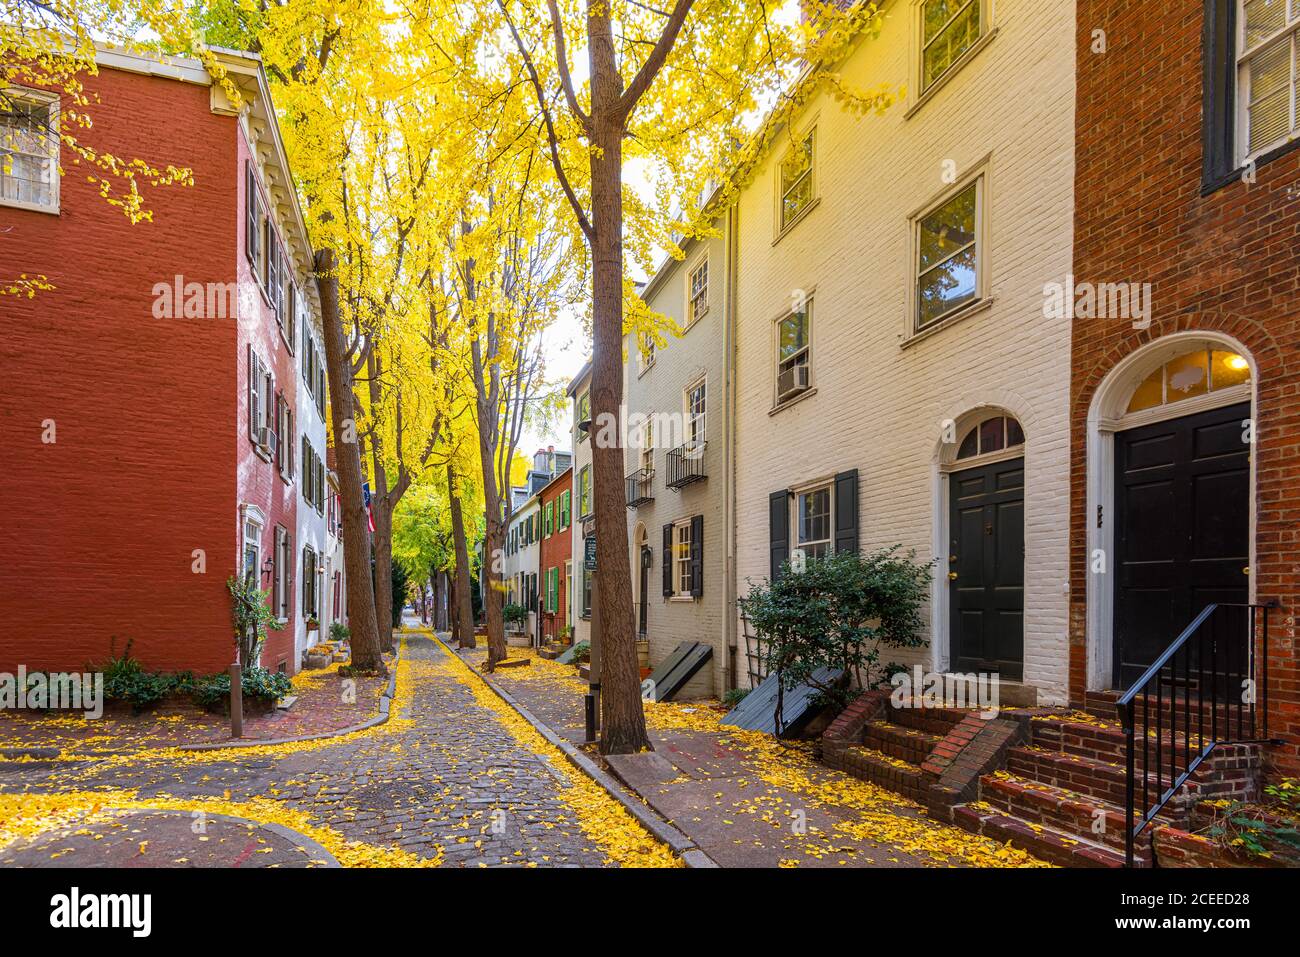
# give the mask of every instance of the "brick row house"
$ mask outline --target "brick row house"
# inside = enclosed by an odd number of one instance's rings
[[[557,450],[552,446],[535,452],[523,486],[513,486],[510,490],[506,521],[506,534],[503,561],[503,579],[506,589],[505,602],[523,607],[528,615],[518,631],[520,643],[533,644],[553,634],[547,631],[547,566],[543,560],[544,543],[558,539],[559,502],[555,501],[562,491],[559,487],[560,478],[571,473],[573,453]],[[569,525],[567,518],[563,527],[566,542]],[[546,522],[549,504],[549,528]],[[572,496],[568,491],[566,503]]]
[[[126,646],[147,668],[217,672],[233,660],[234,648],[227,577],[252,574],[269,597],[282,626],[269,632],[261,664],[293,674],[324,619],[328,555],[339,548],[328,518],[330,491],[326,468],[325,379],[310,247],[261,64],[256,57],[223,50],[216,54],[243,98],[238,106],[197,61],[180,58],[159,62],[118,51],[100,50],[97,75],[84,78],[94,103],[94,143],[99,150],[192,169],[194,184],[149,190],[152,219],[133,226],[80,175],[75,160],[48,131],[58,125],[59,99],[42,91],[10,91],[20,108],[1,118],[0,145],[15,144],[22,161],[0,180],[0,261],[17,271],[48,276],[55,288],[30,300],[0,299],[9,334],[2,348],[8,382],[0,406],[15,430],[15,487],[40,491],[41,508],[17,509],[5,529],[4,605],[10,630],[0,667],[80,668]]]
[[[1054,709],[1047,717],[989,724],[977,747],[997,756],[998,774],[974,775],[947,758],[981,734],[957,714],[847,713],[826,751],[832,763],[925,800],[939,784],[951,819],[1069,864],[1123,863],[1124,743],[1115,703],[1170,648],[1179,652],[1159,683],[1164,719],[1214,721],[1258,693],[1267,662],[1267,727],[1230,732],[1159,815],[1187,825],[1195,813],[1187,798],[1257,794],[1261,773],[1300,771],[1300,682],[1294,624],[1300,527],[1300,306],[1300,148],[1300,4],[1272,0],[1188,2],[904,0],[886,4],[882,28],[830,65],[851,88],[906,81],[906,97],[882,115],[852,116],[805,74],[808,92],[734,192],[704,201],[711,238],[688,243],[642,287],[647,304],[683,328],[664,343],[626,341],[628,535],[638,627],[656,666],[684,639],[713,644],[712,673],[692,680],[694,695],[751,687],[759,676],[734,599],[793,559],[900,545],[933,566],[924,647],[888,656],[933,672],[997,674],[1002,704]],[[707,429],[699,478],[680,486],[667,474],[677,438],[645,433],[643,418],[665,415],[689,429],[698,381]],[[587,370],[570,385],[581,487]],[[1091,828],[1098,811],[1115,825],[1101,838]],[[575,569],[589,529],[575,523]]]

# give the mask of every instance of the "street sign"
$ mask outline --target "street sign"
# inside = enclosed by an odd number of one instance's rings
[[[593,534],[585,539],[584,567],[588,570],[595,571],[597,567],[596,560],[596,539]]]

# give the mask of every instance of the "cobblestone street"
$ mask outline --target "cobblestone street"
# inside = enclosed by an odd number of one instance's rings
[[[204,862],[205,829],[195,822],[188,847],[184,832],[168,826],[165,838],[138,849],[150,837],[135,811],[156,809],[229,816],[285,826],[320,844],[345,865],[582,866],[674,863],[672,856],[612,799],[567,767],[558,751],[551,753],[492,706],[492,694],[426,635],[404,635],[393,718],[386,725],[334,739],[202,753],[165,749],[102,757],[0,760],[0,841],[4,854],[31,862],[37,846],[50,853],[48,866],[88,864],[85,842],[49,842],[56,828],[101,842],[130,826],[134,839],[116,842],[132,859],[145,854],[153,866],[198,866]],[[277,865],[283,854],[263,853],[240,858],[241,866]]]

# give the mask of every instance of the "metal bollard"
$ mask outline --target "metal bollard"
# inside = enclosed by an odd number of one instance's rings
[[[231,687],[230,696],[231,738],[242,738],[242,670],[239,663],[231,663],[230,668]]]
[[[584,697],[585,727],[585,743],[593,743],[596,739],[596,703],[594,694],[588,692]]]

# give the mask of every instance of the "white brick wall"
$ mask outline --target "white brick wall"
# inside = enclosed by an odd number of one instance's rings
[[[1064,701],[1067,677],[1068,395],[1069,323],[1042,318],[1042,287],[1070,271],[1073,197],[1074,5],[1045,0],[997,4],[996,36],[910,118],[903,103],[883,115],[855,118],[822,93],[811,98],[795,127],[816,121],[818,206],[774,244],[774,161],[770,154],[739,198],[737,312],[737,586],[769,575],[767,499],[770,492],[854,467],[859,468],[861,546],[868,549],[900,542],[926,560],[934,556],[947,507],[938,466],[942,422],[984,406],[1004,408],[1021,419],[1026,431],[1025,682],[1037,685],[1046,700]],[[991,306],[902,349],[912,271],[909,218],[942,192],[944,161],[953,160],[959,177],[986,159]],[[789,304],[795,289],[814,290],[812,369],[817,394],[773,415],[773,321]],[[867,39],[842,67],[846,83],[862,87],[909,78],[913,4],[898,3],[878,39]],[[947,623],[936,619],[927,660],[946,664]]]

